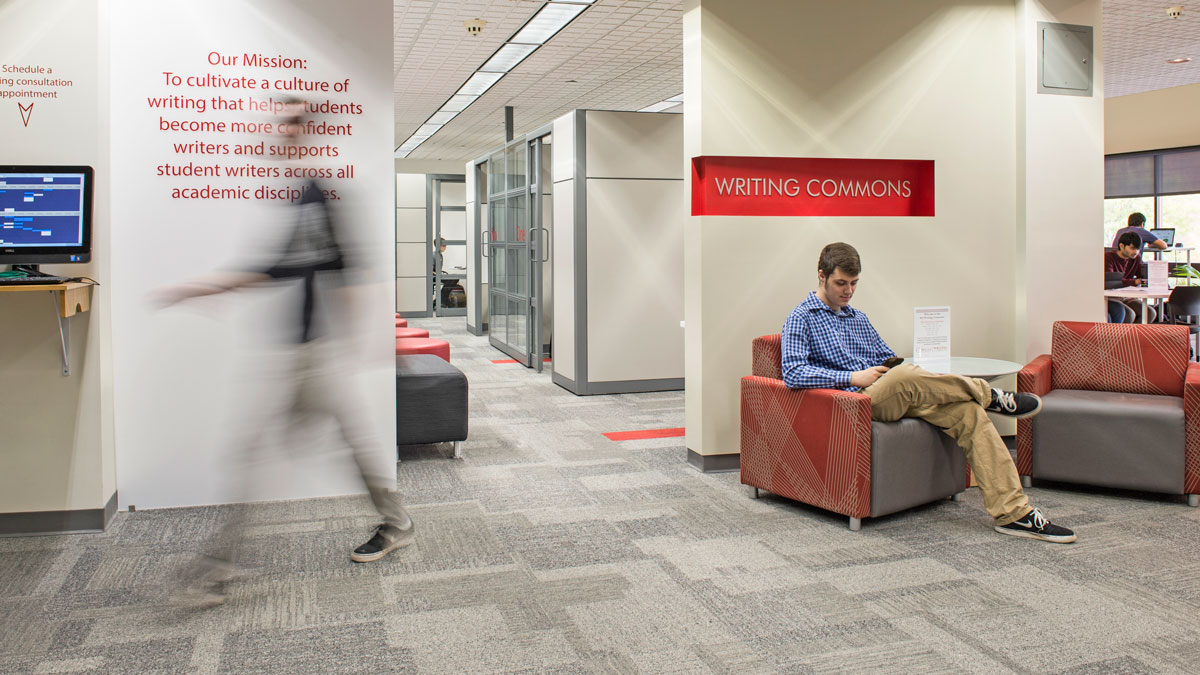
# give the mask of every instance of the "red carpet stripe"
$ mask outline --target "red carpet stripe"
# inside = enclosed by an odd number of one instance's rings
[[[613,441],[640,440],[647,439],[677,437],[681,437],[685,435],[685,428],[668,428],[664,429],[656,429],[636,431],[616,432],[607,432],[602,435]]]

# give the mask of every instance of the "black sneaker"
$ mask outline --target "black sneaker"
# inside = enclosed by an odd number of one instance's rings
[[[1077,538],[1074,532],[1070,529],[1053,524],[1036,508],[1020,519],[1004,526],[994,525],[995,531],[1005,534],[1014,536],[1038,539],[1054,543],[1070,543],[1075,542]]]
[[[409,527],[403,530],[393,525],[382,524],[377,527],[373,536],[369,541],[355,549],[351,555],[351,560],[355,562],[372,562],[382,558],[392,551],[407,546],[413,542],[415,526],[410,522]]]
[[[993,388],[991,402],[985,409],[991,412],[1020,419],[1031,417],[1039,413],[1042,407],[1041,398],[1032,394],[1017,392],[1008,392]]]

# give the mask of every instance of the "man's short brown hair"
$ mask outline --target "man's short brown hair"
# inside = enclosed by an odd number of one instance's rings
[[[831,277],[836,269],[841,269],[846,275],[857,276],[861,271],[861,264],[859,254],[853,246],[840,242],[829,244],[823,248],[819,256],[818,269],[827,278]]]

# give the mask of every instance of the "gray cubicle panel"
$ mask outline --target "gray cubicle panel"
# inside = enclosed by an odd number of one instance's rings
[[[683,233],[685,220],[682,116],[670,114],[578,110],[554,121],[553,171],[555,337],[553,381],[578,395],[683,389]]]

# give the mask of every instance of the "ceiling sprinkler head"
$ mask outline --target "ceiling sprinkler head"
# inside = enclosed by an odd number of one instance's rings
[[[476,18],[474,19],[464,21],[464,25],[469,35],[475,37],[480,35],[487,22],[481,19]]]
[[[1167,8],[1166,12],[1169,17],[1173,19],[1179,19],[1183,12],[1183,6],[1174,6]]]

